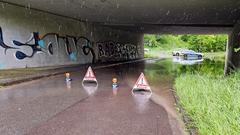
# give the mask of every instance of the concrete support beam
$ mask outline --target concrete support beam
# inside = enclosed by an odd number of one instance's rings
[[[120,26],[114,25],[105,25],[107,26],[118,29],[126,30],[131,31],[142,33],[153,34],[230,34],[233,30],[233,25],[189,25],[191,24],[184,25],[180,25],[176,24],[172,25],[168,25],[164,24],[160,25],[156,25],[152,24],[153,25],[146,25],[146,24],[141,26],[133,25],[123,25],[125,26],[118,25]]]
[[[232,32],[229,35],[228,40],[228,44],[226,50],[226,54],[225,69],[224,74],[227,75],[233,71],[238,70],[236,69],[240,68],[240,25],[239,23],[235,25]]]

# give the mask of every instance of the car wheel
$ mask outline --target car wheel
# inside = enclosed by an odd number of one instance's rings
[[[182,55],[184,56],[184,59],[187,59],[187,54]]]
[[[176,56],[179,56],[179,53],[176,53]]]

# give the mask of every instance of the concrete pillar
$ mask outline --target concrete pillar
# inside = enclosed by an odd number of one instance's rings
[[[232,32],[229,34],[227,47],[226,50],[226,55],[225,68],[224,72],[225,76],[229,74],[233,71],[238,70],[236,69],[240,68],[240,25],[239,23],[235,25]]]

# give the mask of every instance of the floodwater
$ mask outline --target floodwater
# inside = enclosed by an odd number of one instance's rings
[[[77,72],[71,72],[72,82],[65,82],[65,74],[20,84],[0,89],[0,131],[1,135],[16,135],[31,134],[58,135],[77,135],[81,134],[88,135],[120,135],[124,134],[131,135],[141,134],[146,135],[176,135],[185,134],[180,118],[176,110],[175,103],[172,91],[175,77],[185,73],[223,74],[223,61],[204,60],[193,64],[184,65],[172,59],[156,60],[158,59],[120,65],[104,68],[93,68],[96,77],[99,83],[95,84],[83,84],[82,80],[87,68],[82,68]],[[151,99],[141,94],[133,96],[131,90],[142,71],[144,73],[153,92]],[[117,78],[119,87],[115,88],[112,87],[112,78]]]

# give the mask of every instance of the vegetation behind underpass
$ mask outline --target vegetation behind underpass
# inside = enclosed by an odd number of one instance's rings
[[[219,57],[225,57],[225,52],[227,41],[227,35],[154,35],[146,34],[144,37],[144,47],[150,50],[145,52],[145,57],[161,57],[162,55],[159,56],[159,53],[163,54],[164,53],[168,55],[169,56],[171,56],[172,51],[181,48],[188,49],[203,53],[208,57],[216,56]]]

